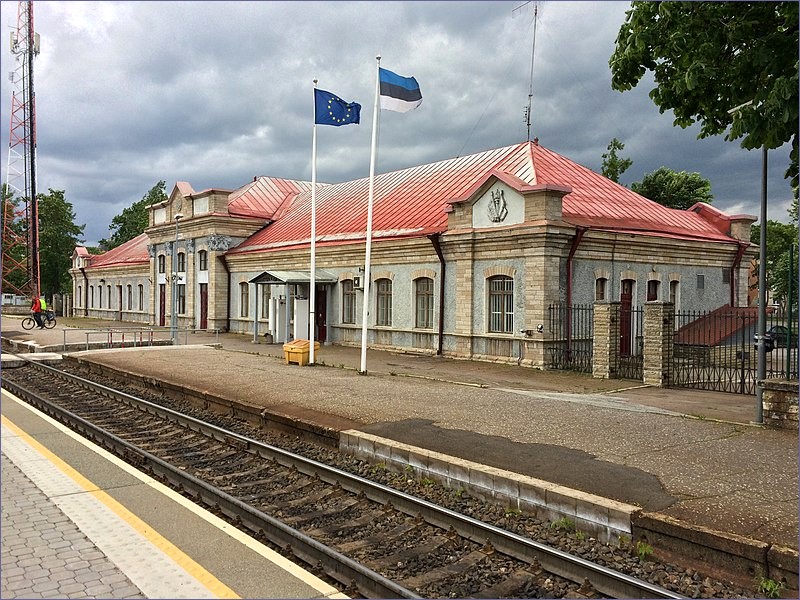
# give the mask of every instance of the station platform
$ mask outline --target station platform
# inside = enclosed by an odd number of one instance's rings
[[[2,390],[2,568],[0,594],[4,598],[347,598],[333,587],[149,477]]]
[[[582,374],[532,369],[518,366],[367,349],[367,376],[359,376],[360,348],[322,344],[316,356],[316,367],[285,364],[282,345],[260,343],[250,335],[193,333],[180,337],[180,345],[81,351],[64,354],[67,358],[141,382],[159,381],[165,390],[222,400],[226,406],[238,406],[336,432],[354,431],[563,486],[575,491],[629,504],[664,523],[678,522],[687,535],[722,541],[723,549],[761,557],[773,556],[791,572],[792,588],[796,588],[798,561],[798,431],[776,430],[753,423],[755,397],[697,390],[654,388],[635,381],[598,379]],[[74,333],[59,326],[52,330],[24,332],[12,319],[4,320],[2,334],[41,353],[59,351],[59,346]],[[92,322],[92,326],[115,326],[113,322]],[[72,319],[80,328],[82,319]]]

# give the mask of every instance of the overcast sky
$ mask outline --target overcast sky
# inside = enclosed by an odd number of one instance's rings
[[[89,246],[108,235],[110,220],[163,179],[170,193],[176,181],[188,181],[196,191],[212,187],[236,189],[259,175],[311,180],[312,80],[318,78],[319,87],[362,105],[361,125],[318,126],[317,180],[331,183],[368,176],[377,54],[382,56],[381,67],[418,80],[424,98],[421,107],[406,114],[382,111],[376,171],[380,173],[514,144],[528,139],[523,114],[529,94],[534,3],[504,2],[64,2],[34,1],[34,27],[41,37],[41,53],[34,62],[38,143],[38,190],[65,190]],[[661,166],[698,173],[712,181],[713,205],[729,213],[760,214],[761,154],[719,137],[697,140],[698,128],[673,128],[671,112],[661,114],[649,98],[652,78],[625,94],[611,90],[608,62],[629,2],[539,2],[534,62],[532,134],[542,145],[598,172],[609,141],[616,136],[626,145],[620,155],[635,161],[620,181],[627,186]],[[0,56],[4,67],[0,87],[3,178],[6,182],[12,87],[7,77],[14,60],[6,40],[16,25],[18,2],[3,0],[0,6],[4,34]],[[783,175],[788,165],[789,145],[769,153],[769,218],[786,222],[791,190]]]

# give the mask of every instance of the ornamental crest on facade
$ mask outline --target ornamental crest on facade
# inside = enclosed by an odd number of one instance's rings
[[[194,239],[187,239],[185,243],[186,249],[188,253],[193,254],[195,249],[195,246]]]
[[[232,241],[230,237],[216,234],[213,234],[208,237],[208,246],[209,250],[218,251],[227,251],[231,247]]]
[[[148,244],[147,247],[148,256],[151,258],[155,258],[155,246],[151,244]]]
[[[489,201],[487,210],[489,218],[492,222],[497,223],[502,222],[506,217],[508,213],[506,201],[504,197],[504,191],[503,189],[491,192],[492,199]]]

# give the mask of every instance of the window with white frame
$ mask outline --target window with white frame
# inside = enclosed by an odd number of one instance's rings
[[[377,307],[376,326],[391,326],[392,322],[392,280],[387,278],[376,279],[376,303]]]
[[[415,328],[430,329],[434,327],[434,284],[433,279],[426,277],[422,277],[415,280]]]
[[[240,317],[248,317],[249,313],[249,285],[246,281],[239,284],[240,298]]]
[[[128,284],[126,289],[127,307],[128,310],[132,310],[133,306],[132,293],[132,285]]]
[[[143,284],[139,284],[138,287],[138,310],[143,312],[144,308],[144,288]]]
[[[161,254],[162,255],[158,255],[158,260],[157,258],[158,266],[158,273],[165,273],[166,271],[166,264],[165,255]]]
[[[98,308],[103,308],[103,286],[99,284],[98,289],[98,293],[99,297],[98,304]]]
[[[82,307],[83,299],[82,290],[82,286],[79,285],[77,289],[77,299],[76,306],[78,307]]]
[[[356,304],[356,296],[353,281],[352,279],[341,280],[342,304],[342,323],[349,324],[355,324]]]
[[[112,289],[111,285],[107,285],[108,301],[108,309],[112,308]]]
[[[514,283],[511,277],[501,275],[492,277],[488,279],[489,289],[489,333],[513,333],[513,303]]]
[[[198,257],[199,271],[208,271],[208,254],[206,250],[200,250],[198,253]],[[265,286],[268,287],[270,286]]]
[[[675,280],[671,280],[669,286],[669,301],[677,307],[678,302],[679,298],[679,281]]]
[[[176,272],[186,272],[186,254],[183,252],[179,252],[177,255],[177,265]]]

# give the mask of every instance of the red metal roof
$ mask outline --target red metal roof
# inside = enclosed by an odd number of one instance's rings
[[[300,193],[311,190],[311,183],[307,182],[267,177],[256,177],[254,181],[242,187],[230,194],[228,198],[228,210],[231,215],[238,216],[260,218],[274,220],[277,212],[286,205]]]
[[[502,180],[523,191],[534,185],[572,189],[563,199],[563,220],[576,226],[684,239],[706,239],[735,242],[723,232],[724,227],[710,222],[701,212],[670,209],[652,201],[554,152],[534,143],[528,142],[375,176],[373,210],[373,239],[421,236],[446,230],[449,204],[466,198],[477,190],[491,172],[509,174]],[[319,187],[317,191],[317,227],[318,245],[346,243],[365,238],[369,179],[364,179]],[[298,194],[294,202],[286,203],[276,221],[228,252],[234,254],[307,245],[310,241],[311,193],[309,189]]]
[[[149,256],[147,250],[149,239],[146,233],[143,233],[138,236],[105,253],[91,257],[89,265],[92,268],[142,264],[147,264],[149,261]]]

